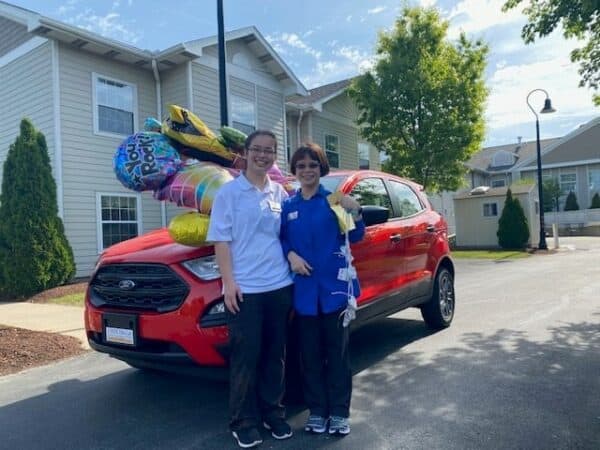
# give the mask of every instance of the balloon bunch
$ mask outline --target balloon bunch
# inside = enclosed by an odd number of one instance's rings
[[[227,126],[219,128],[220,134],[216,135],[192,112],[176,105],[169,105],[169,118],[162,123],[153,118],[146,118],[143,131],[127,137],[116,149],[113,160],[113,168],[117,178],[126,188],[136,191],[153,191],[154,198],[160,201],[164,200],[195,210],[173,217],[168,228],[171,237],[182,245],[200,246],[205,244],[212,205],[216,191],[224,184],[236,177],[245,166],[245,161],[242,156],[247,135],[238,130]],[[272,181],[282,184],[289,194],[295,190],[289,182],[289,178],[274,164],[268,173]]]

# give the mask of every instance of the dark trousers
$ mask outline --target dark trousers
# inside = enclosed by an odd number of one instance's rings
[[[343,327],[340,315],[342,311],[328,314],[320,314],[316,316],[304,316],[298,315],[297,319],[303,376],[303,385],[304,397],[311,414],[327,417],[331,415],[349,417],[349,413],[352,389],[352,378],[348,346],[348,328]]]
[[[230,428],[235,431],[244,428],[258,426],[263,418],[275,416],[283,418],[285,411],[281,402],[284,392],[284,373],[285,349],[288,319],[292,301],[292,286],[259,294],[243,294],[243,302],[239,303],[240,311],[235,315],[226,310],[227,323],[229,328],[230,350]]]

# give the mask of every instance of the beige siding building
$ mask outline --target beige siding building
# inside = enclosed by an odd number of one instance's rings
[[[503,210],[508,187],[498,187],[487,190],[483,189],[455,196],[454,201],[456,224],[456,246],[460,248],[499,248],[497,233],[498,229],[498,222]],[[514,185],[510,187],[513,198],[518,199],[523,209],[528,223],[530,234],[529,246],[537,247],[539,239],[539,215],[537,209],[537,190],[535,184],[527,185]]]
[[[310,90],[308,96],[289,96],[286,105],[286,112],[288,131],[288,136],[290,144],[288,150],[290,155],[302,142],[311,141],[317,143],[326,151],[332,169],[366,169],[379,170],[381,167],[378,149],[360,137],[359,128],[357,124],[358,112],[355,104],[346,91],[352,79],[348,79],[326,85]]]
[[[59,212],[63,220],[67,237],[73,249],[79,278],[89,275],[100,253],[109,245],[166,225],[171,218],[183,210],[173,204],[155,201],[150,192],[138,193],[124,188],[116,179],[112,166],[113,153],[125,137],[142,129],[146,117],[164,118],[169,104],[178,104],[193,111],[215,131],[220,126],[217,39],[213,37],[182,43],[160,52],[148,52],[42,16],[34,12],[0,2],[0,168],[4,163],[9,147],[15,140],[22,117],[29,117],[36,128],[45,134],[57,189]],[[226,33],[229,123],[247,132],[260,128],[272,129],[278,137],[279,163],[285,167],[286,130],[284,98],[291,95],[306,95],[305,88],[253,26]]]

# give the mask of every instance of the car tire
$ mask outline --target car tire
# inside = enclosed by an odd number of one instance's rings
[[[438,271],[435,278],[432,295],[429,301],[421,307],[421,313],[424,320],[429,327],[435,329],[440,329],[447,328],[451,323],[453,319],[455,310],[455,301],[454,278],[451,272],[446,268],[442,267]]]

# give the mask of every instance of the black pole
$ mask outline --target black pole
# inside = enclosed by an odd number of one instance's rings
[[[542,172],[541,155],[540,142],[539,121],[536,114],[536,131],[537,153],[537,170],[538,186],[539,206],[540,228],[540,233],[538,249],[543,250],[547,250],[547,245],[545,235],[544,212],[543,195]]]
[[[228,126],[227,90],[226,79],[227,81],[226,72],[226,55],[224,31],[223,8],[223,0],[217,0],[218,39],[218,48],[219,72],[220,109],[221,126]]]

